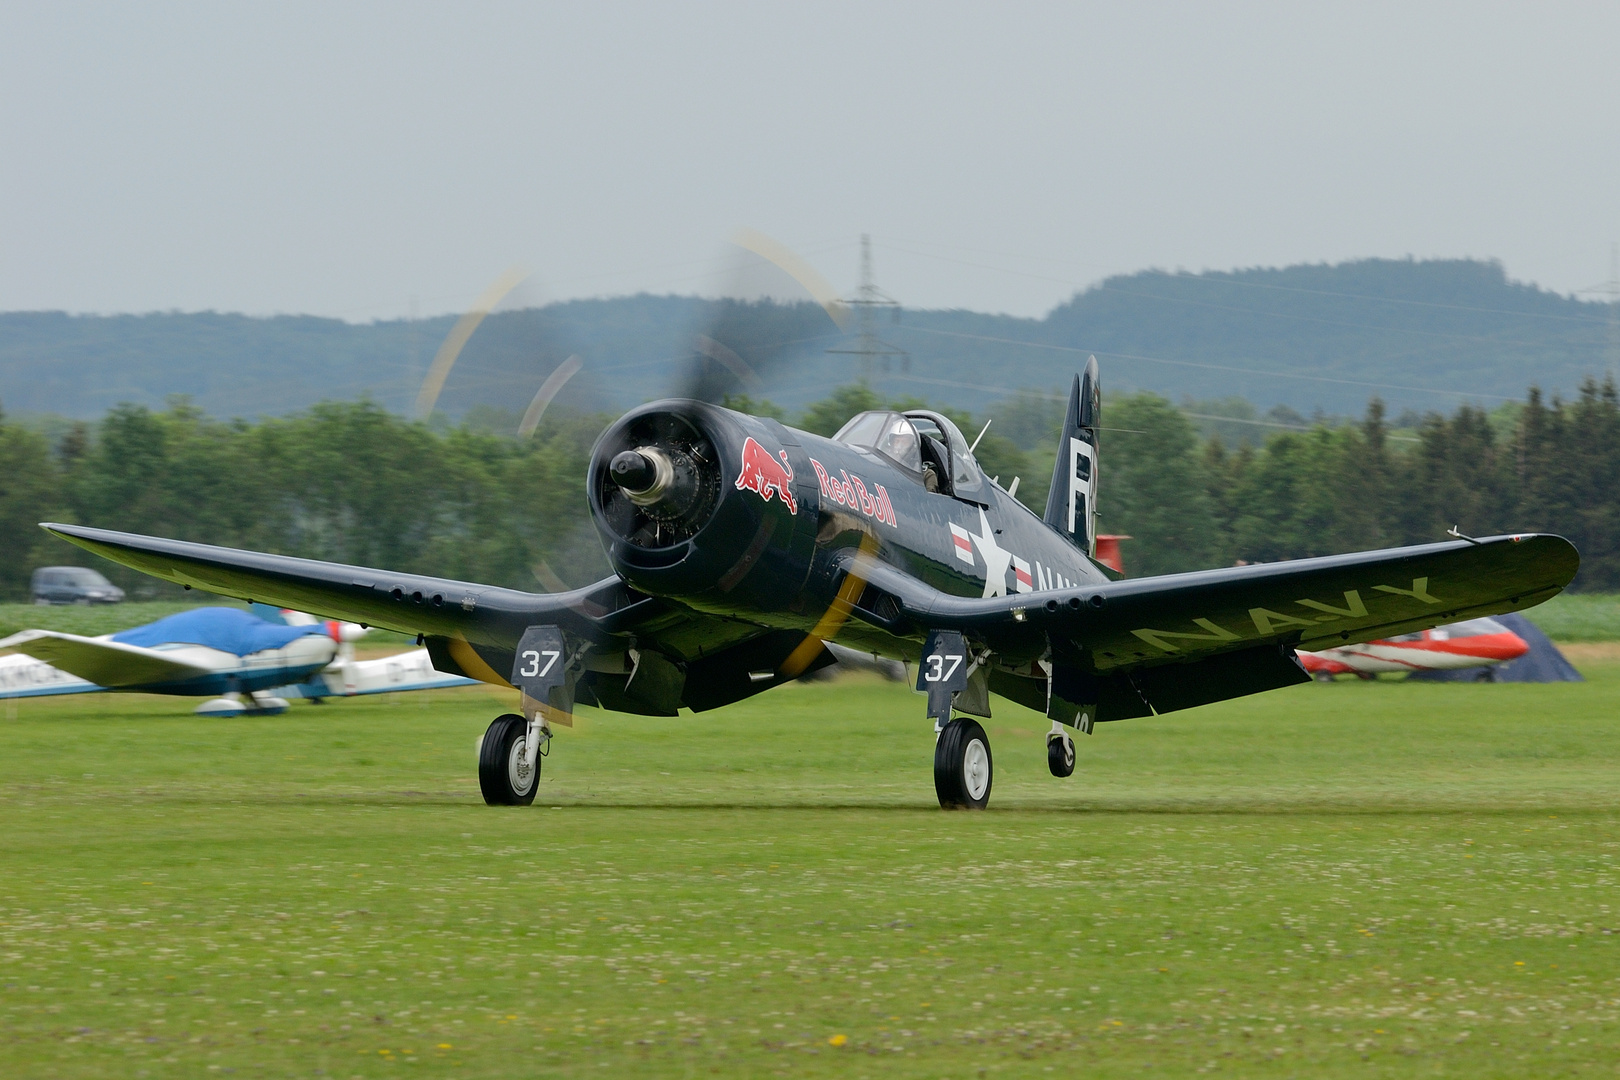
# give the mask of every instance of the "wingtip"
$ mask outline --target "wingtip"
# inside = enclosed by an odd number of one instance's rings
[[[48,533],[62,539],[72,541],[76,538],[82,537],[92,531],[85,527],[53,522],[40,522],[39,527]]]
[[[43,522],[38,524],[43,530],[59,539],[87,550],[98,551],[98,543],[106,540],[106,530],[99,530],[90,527],[51,522]]]
[[[52,522],[40,522],[39,527],[52,534],[66,539],[75,538],[92,538],[97,536],[118,535],[107,530],[86,526]]]
[[[1534,553],[1541,568],[1556,580],[1560,589],[1567,587],[1579,573],[1582,560],[1579,550],[1567,537],[1554,533],[1519,533],[1486,538],[1488,542],[1505,543],[1512,545],[1527,545]]]

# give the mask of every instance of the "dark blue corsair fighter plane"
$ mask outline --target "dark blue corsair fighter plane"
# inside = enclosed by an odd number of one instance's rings
[[[1529,607],[1557,594],[1577,572],[1579,556],[1569,541],[1550,535],[1503,536],[1130,580],[1113,580],[1094,562],[1100,406],[1096,361],[1074,383],[1044,519],[982,474],[962,433],[944,416],[925,410],[863,413],[830,440],[691,397],[639,406],[606,429],[592,453],[588,505],[616,575],[572,593],[540,594],[67,525],[43,526],[72,543],[160,578],[224,594],[423,635],[438,670],[521,690],[521,712],[494,720],[479,750],[481,791],[489,804],[528,804],[535,796],[542,747],[578,702],[634,713],[674,717],[682,706],[700,712],[741,700],[833,662],[827,642],[916,663],[937,735],[933,777],[942,807],[983,808],[991,795],[993,758],[978,717],[989,717],[992,693],[1044,713],[1054,722],[1047,741],[1050,771],[1063,778],[1075,768],[1071,729],[1090,733],[1095,722],[1144,717],[1309,681],[1294,652],[1359,642]]]

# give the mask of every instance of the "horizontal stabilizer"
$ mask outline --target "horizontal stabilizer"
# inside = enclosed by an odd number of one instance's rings
[[[0,655],[23,654],[48,663],[54,667],[102,687],[117,688],[176,682],[211,674],[210,669],[178,661],[154,650],[107,640],[44,630],[26,630],[0,641]]]
[[[296,696],[308,698],[340,697],[458,687],[478,684],[474,679],[435,671],[428,650],[424,648],[376,659],[335,664],[297,685],[279,688],[276,692],[282,696]]]

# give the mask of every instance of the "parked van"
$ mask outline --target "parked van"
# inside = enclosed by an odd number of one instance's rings
[[[125,598],[124,591],[113,585],[97,571],[80,567],[44,567],[36,570],[32,576],[31,591],[35,604],[66,604],[119,603]]]

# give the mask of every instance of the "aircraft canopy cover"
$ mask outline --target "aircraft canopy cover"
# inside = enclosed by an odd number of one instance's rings
[[[223,607],[200,607],[113,635],[111,640],[124,644],[149,648],[171,643],[196,644],[241,656],[283,647],[298,637],[325,633],[322,625],[292,626],[271,624],[242,609]]]

